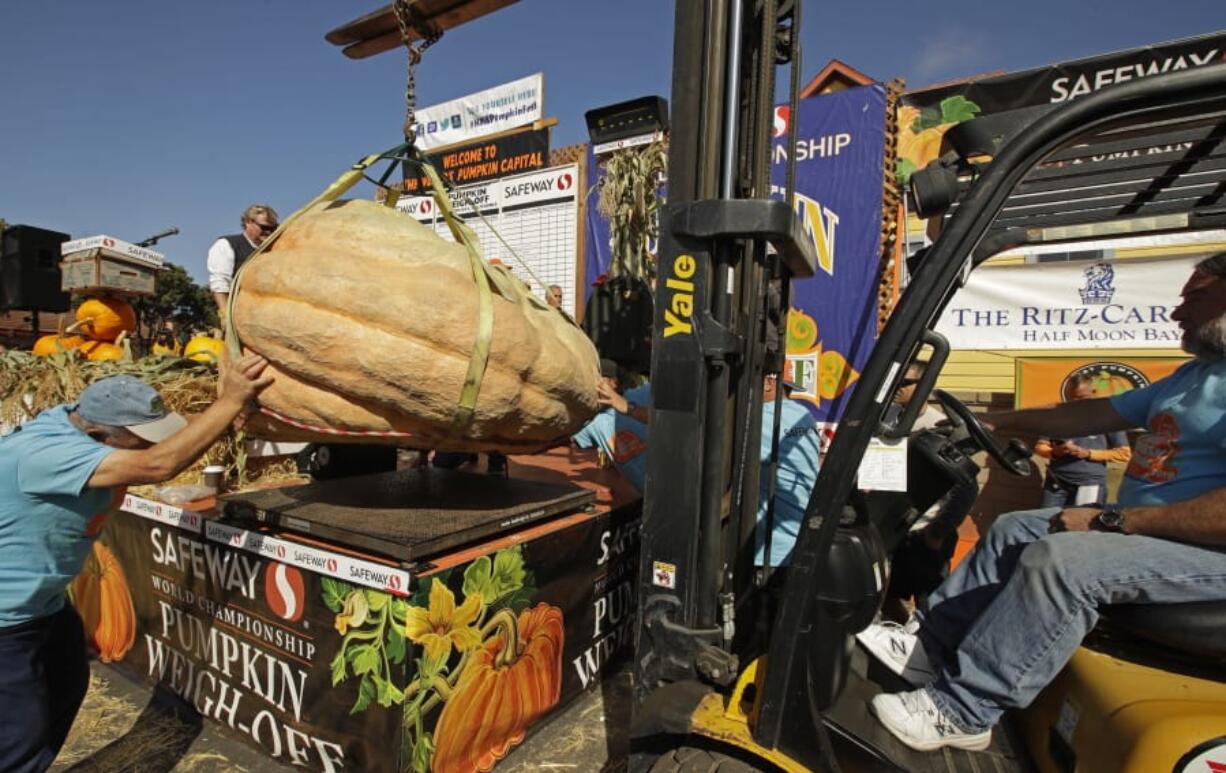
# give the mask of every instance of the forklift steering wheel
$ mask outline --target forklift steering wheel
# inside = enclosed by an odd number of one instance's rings
[[[994,434],[992,434],[965,404],[944,390],[936,389],[932,393],[947,411],[947,415],[951,423],[958,428],[964,427],[973,441],[993,458],[1009,473],[1019,476],[1029,476],[1031,469],[1030,459],[1031,449],[1019,439],[1014,439],[1005,447]]]

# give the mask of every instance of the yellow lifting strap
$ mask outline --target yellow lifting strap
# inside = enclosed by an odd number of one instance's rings
[[[456,241],[465,247],[478,291],[478,317],[476,334],[468,367],[458,402],[458,410],[452,427],[459,432],[466,430],[472,419],[489,358],[493,328],[493,308],[488,267],[480,253],[475,232],[455,214],[450,198],[437,172],[432,165],[423,162],[421,166],[430,181],[432,197]],[[278,228],[264,240],[232,278],[225,323],[227,348],[232,357],[241,356],[241,345],[234,323],[233,311],[241,278],[245,270],[276,241],[286,228],[300,216],[320,204],[336,201],[363,178],[366,170],[381,159],[392,159],[407,148],[406,144],[383,153],[367,156],[348,170],[311,201],[279,224]],[[384,205],[394,207],[400,194],[389,189]]]

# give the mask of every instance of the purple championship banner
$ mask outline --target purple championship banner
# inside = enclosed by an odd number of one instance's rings
[[[878,84],[805,99],[798,104],[796,149],[796,211],[818,254],[815,277],[794,282],[787,340],[789,376],[800,386],[791,396],[803,402],[820,422],[837,422],[876,340],[876,305],[879,274],[886,103],[884,89]],[[788,156],[789,108],[776,107],[772,156],[772,193],[783,197]]]

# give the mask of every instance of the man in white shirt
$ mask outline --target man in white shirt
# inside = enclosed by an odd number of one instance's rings
[[[223,315],[227,312],[229,295],[233,278],[243,264],[278,226],[279,219],[277,214],[269,205],[253,204],[245,209],[241,217],[242,233],[219,237],[208,250],[207,265],[209,276],[209,286],[219,310]]]

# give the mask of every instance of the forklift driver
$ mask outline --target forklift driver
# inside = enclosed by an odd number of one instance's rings
[[[872,625],[861,640],[873,655],[918,689],[874,697],[870,709],[893,735],[913,749],[924,751],[950,746],[978,750],[988,747],[992,728],[1007,708],[1027,706],[1060,671],[1098,620],[1100,605],[1116,603],[1166,604],[1226,600],[1226,252],[1201,261],[1181,291],[1182,300],[1170,316],[1183,330],[1182,346],[1195,357],[1169,376],[1149,386],[1107,398],[1074,401],[1051,408],[988,414],[984,420],[995,428],[1060,437],[1082,436],[1144,426],[1148,431],[1138,440],[1115,506],[1042,509],[1005,515],[994,524],[974,551],[930,598],[930,607],[904,625]]]
[[[786,563],[796,541],[805,508],[818,474],[820,440],[817,425],[811,414],[798,403],[786,398],[791,385],[784,381],[785,398],[782,403],[781,422],[776,481],[774,520],[770,548],[771,566],[780,566]],[[617,389],[616,364],[603,359],[599,403],[607,408],[591,420],[571,438],[578,448],[598,448],[618,469],[631,485],[642,492],[645,476],[648,406],[651,385],[645,383],[622,394]],[[767,373],[763,381],[763,407],[760,461],[765,466],[770,462],[775,402],[778,376]],[[766,513],[767,478],[764,471],[760,483],[756,563],[761,566],[764,556],[765,532],[762,523]]]

